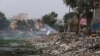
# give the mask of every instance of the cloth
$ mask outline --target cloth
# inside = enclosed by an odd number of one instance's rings
[[[78,24],[83,25],[87,25],[87,21],[86,18],[81,18],[80,23]]]
[[[49,35],[51,32],[49,29],[46,34],[47,35]]]
[[[94,23],[93,22],[92,27],[93,30],[100,29],[100,24],[98,23]]]

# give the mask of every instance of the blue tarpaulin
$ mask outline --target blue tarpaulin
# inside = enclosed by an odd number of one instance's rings
[[[100,29],[100,23],[94,23],[93,22],[92,27],[93,30]]]

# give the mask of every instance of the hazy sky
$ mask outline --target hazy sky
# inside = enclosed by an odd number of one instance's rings
[[[22,12],[28,13],[28,18],[41,18],[42,16],[51,12],[54,11],[57,13],[58,13],[58,18],[63,18],[63,15],[68,12],[68,9],[66,5],[65,7],[65,3],[64,5],[63,0],[0,0],[0,11],[4,13],[5,13],[6,17],[12,17],[12,16]]]

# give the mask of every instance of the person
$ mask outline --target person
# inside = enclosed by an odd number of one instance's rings
[[[87,20],[85,16],[84,16],[80,19],[80,23],[79,23],[81,28],[82,28],[86,27],[87,23]]]
[[[79,23],[79,30],[81,33],[81,35],[85,35],[86,33],[87,21],[86,17],[84,16],[82,16]]]

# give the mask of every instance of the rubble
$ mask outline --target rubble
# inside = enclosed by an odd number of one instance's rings
[[[42,48],[42,53],[43,51],[42,55],[45,56],[43,55],[48,56],[100,56],[100,37],[78,37],[77,35],[69,33],[55,33],[57,34],[53,34],[45,37],[33,39],[27,40],[29,43],[35,43],[39,45],[35,45],[33,46],[38,46],[38,48]]]

